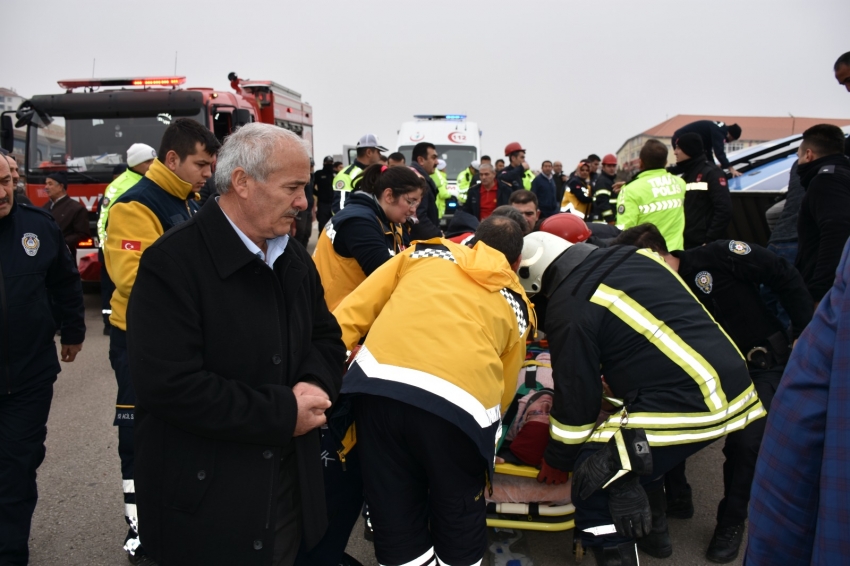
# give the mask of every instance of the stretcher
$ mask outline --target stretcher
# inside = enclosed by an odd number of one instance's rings
[[[520,373],[516,394],[503,422],[504,432],[497,451],[499,455],[492,484],[492,492],[487,499],[487,527],[494,528],[555,532],[572,530],[575,526],[574,519],[575,508],[570,501],[570,482],[560,486],[550,486],[536,482],[539,469],[519,462],[506,447],[508,435],[516,431],[516,419],[523,417],[520,401],[536,391],[549,390],[553,387],[547,341],[529,342],[527,349],[527,358]],[[582,559],[583,552],[580,546],[575,547],[577,561]],[[503,457],[509,461],[501,462]]]

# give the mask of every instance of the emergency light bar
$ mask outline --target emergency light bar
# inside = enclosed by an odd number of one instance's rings
[[[172,77],[136,77],[116,78],[94,79],[71,79],[57,81],[60,87],[70,90],[75,88],[96,87],[129,86],[177,86],[185,84],[186,80],[186,76],[174,76]]]
[[[467,116],[460,114],[451,114],[449,115],[414,115],[414,118],[422,120],[465,120]]]

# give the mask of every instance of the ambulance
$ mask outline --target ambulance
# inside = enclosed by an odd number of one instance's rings
[[[481,158],[480,142],[481,136],[477,123],[466,120],[466,115],[456,114],[444,115],[414,115],[415,121],[404,122],[398,132],[397,151],[403,154],[409,164],[414,146],[422,141],[434,144],[439,158],[447,162],[446,171],[449,191],[455,198],[447,204],[445,221],[448,221],[458,204],[456,200],[458,196],[456,181],[458,174],[469,166],[471,162]]]

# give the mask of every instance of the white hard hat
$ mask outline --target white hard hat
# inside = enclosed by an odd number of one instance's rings
[[[520,267],[518,274],[521,284],[528,295],[538,294],[542,289],[542,281],[543,275],[549,265],[573,244],[555,235],[544,232],[532,232],[524,237],[524,242]]]
[[[134,167],[144,162],[148,161],[157,157],[157,154],[155,149],[148,145],[143,143],[134,143],[129,148],[127,152],[127,165],[130,167]]]
[[[446,161],[442,159],[438,159],[438,163],[437,168],[440,170],[444,170],[446,167]]]

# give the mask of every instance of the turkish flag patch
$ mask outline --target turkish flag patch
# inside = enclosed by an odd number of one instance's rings
[[[141,251],[141,241],[122,240],[121,244],[121,248],[125,250],[136,251]]]
[[[726,187],[727,185],[727,181],[725,177],[721,176],[719,179],[719,184],[722,186]]]

